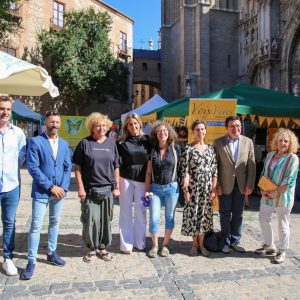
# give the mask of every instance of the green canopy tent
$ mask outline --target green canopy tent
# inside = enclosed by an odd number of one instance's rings
[[[237,114],[245,114],[270,117],[278,117],[299,118],[300,112],[300,97],[291,96],[291,95],[263,88],[257,87],[244,83],[240,83],[233,86],[215,91],[202,96],[199,98],[208,99],[237,99]],[[189,115],[189,97],[174,101],[169,104],[164,106],[149,113],[148,115],[155,113],[158,119],[166,117],[185,117]]]

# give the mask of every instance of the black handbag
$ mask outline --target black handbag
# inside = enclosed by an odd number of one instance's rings
[[[111,192],[111,186],[105,186],[103,187],[92,187],[89,191],[89,197],[91,200],[98,201],[102,201],[106,199],[110,196]]]
[[[225,239],[221,233],[220,231],[216,231],[212,230],[212,231],[205,233],[204,241],[204,245],[207,250],[209,251],[216,252],[220,252],[224,246],[225,240]]]

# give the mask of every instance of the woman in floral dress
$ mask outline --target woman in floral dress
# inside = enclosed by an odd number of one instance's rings
[[[209,253],[203,244],[205,233],[211,231],[213,228],[213,201],[216,196],[217,170],[217,165],[216,156],[213,147],[204,143],[204,139],[206,134],[206,125],[202,120],[197,120],[193,122],[191,129],[192,129],[194,136],[194,143],[187,145],[181,157],[180,166],[182,182],[182,186],[185,196],[186,204],[183,211],[183,221],[181,233],[186,236],[192,236],[193,240],[193,244],[190,253],[191,257],[197,255],[198,248],[203,256],[209,256]]]

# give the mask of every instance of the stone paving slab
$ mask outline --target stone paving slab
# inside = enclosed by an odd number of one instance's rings
[[[300,299],[300,204],[296,202],[294,212],[291,217],[291,246],[286,261],[281,265],[275,265],[270,262],[272,257],[257,256],[253,251],[261,244],[261,237],[258,219],[259,198],[251,197],[251,208],[244,213],[244,233],[242,242],[247,251],[243,254],[232,252],[228,255],[220,253],[213,253],[209,259],[201,256],[189,257],[188,252],[191,246],[191,238],[182,236],[180,232],[182,217],[182,208],[177,208],[176,215],[176,223],[171,244],[171,254],[168,258],[158,257],[154,259],[149,259],[145,252],[135,251],[130,255],[124,255],[119,250],[119,241],[118,224],[119,206],[117,202],[114,207],[114,219],[112,223],[113,240],[110,249],[115,259],[111,262],[105,262],[96,258],[91,264],[83,263],[82,256],[88,252],[81,239],[80,204],[78,200],[74,174],[72,174],[71,190],[68,194],[61,219],[60,234],[58,244],[58,251],[67,261],[66,266],[62,268],[51,265],[46,262],[47,237],[47,214],[41,236],[41,240],[38,257],[38,263],[34,278],[29,281],[20,281],[18,276],[8,277],[0,270],[0,299],[134,299],[210,299]],[[26,265],[27,245],[27,235],[31,219],[31,201],[30,197],[31,179],[26,170],[23,168],[21,198],[17,215],[16,250],[15,261],[20,274]],[[219,228],[218,216],[215,216],[215,227]],[[161,237],[163,233],[163,211],[162,213]],[[276,237],[276,219],[273,219]],[[150,249],[150,237],[148,236],[147,243]]]

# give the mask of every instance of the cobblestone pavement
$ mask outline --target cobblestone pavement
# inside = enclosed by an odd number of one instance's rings
[[[33,279],[29,281],[20,281],[18,276],[6,277],[1,268],[0,279],[1,299],[30,298],[57,299],[158,299],[234,299],[300,299],[300,204],[296,203],[291,219],[291,246],[286,261],[280,265],[275,265],[270,262],[271,258],[258,256],[253,251],[260,245],[261,241],[258,219],[259,198],[252,197],[250,209],[245,211],[242,243],[247,251],[243,254],[232,252],[227,255],[220,253],[213,253],[209,259],[201,256],[189,257],[188,252],[191,245],[190,238],[182,236],[180,232],[182,215],[182,208],[178,208],[176,212],[176,223],[171,244],[171,254],[168,258],[158,257],[154,259],[149,259],[145,252],[135,251],[130,255],[120,254],[119,247],[118,220],[119,210],[118,204],[114,205],[113,236],[113,242],[110,249],[114,256],[114,261],[108,262],[98,259],[89,264],[83,262],[82,257],[87,251],[81,240],[80,207],[73,173],[71,188],[66,200],[61,221],[58,251],[67,261],[66,267],[61,268],[47,264],[46,260],[47,234],[47,217],[42,231],[38,259],[38,265]],[[26,265],[27,245],[27,235],[31,219],[31,201],[30,197],[31,181],[27,171],[22,169],[22,187],[21,198],[17,215],[17,225],[15,262],[20,274]],[[215,226],[219,227],[218,217],[215,217]],[[150,237],[147,241],[148,249],[150,248]],[[274,217],[274,228],[277,228]]]

